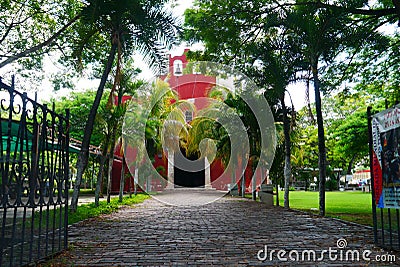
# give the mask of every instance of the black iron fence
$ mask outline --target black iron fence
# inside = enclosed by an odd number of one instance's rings
[[[38,104],[35,100],[29,98],[26,93],[20,93],[14,89],[14,78],[10,87],[0,80],[0,132],[1,136],[0,153],[0,228],[0,266],[18,266],[25,265],[50,256],[66,248],[67,244],[68,198],[69,148],[69,112],[64,116],[55,113],[54,108],[50,109],[45,105]]]

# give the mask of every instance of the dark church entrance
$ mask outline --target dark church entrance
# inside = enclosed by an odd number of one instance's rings
[[[188,159],[192,161],[189,168],[199,170],[201,171],[193,172],[189,171],[180,169],[180,168],[176,166],[182,166],[186,165],[182,162],[186,159],[181,153],[176,153],[174,159],[175,164],[174,171],[174,180],[175,188],[184,187],[204,187],[205,183],[205,165],[203,160],[196,162],[197,158],[195,157],[189,157]]]

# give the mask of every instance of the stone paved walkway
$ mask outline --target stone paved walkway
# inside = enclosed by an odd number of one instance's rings
[[[394,254],[374,247],[371,229],[345,223],[332,219],[315,217],[296,211],[289,211],[279,207],[267,207],[261,203],[229,197],[225,197],[210,204],[199,206],[168,206],[152,198],[134,207],[123,208],[119,212],[81,223],[70,228],[70,237],[71,249],[51,262],[56,265],[67,266],[204,266],[212,265],[221,266],[261,266],[268,265],[283,266],[287,265],[300,266],[358,266],[362,265],[377,266],[386,266],[400,264],[400,259],[397,255],[395,263],[380,263],[375,260],[377,255]],[[348,253],[358,251],[361,259],[363,251],[371,250],[370,261],[357,261]],[[337,248],[337,241],[342,238],[341,242],[347,242],[347,246],[341,250]],[[280,255],[288,261],[278,260],[278,250],[284,250],[285,254]],[[258,260],[257,253],[262,258],[266,256],[265,249],[267,247],[267,257],[264,261]],[[321,258],[322,251],[331,249],[331,255],[326,251]],[[315,262],[313,258],[313,250],[316,254]],[[297,261],[290,260],[298,257]]]

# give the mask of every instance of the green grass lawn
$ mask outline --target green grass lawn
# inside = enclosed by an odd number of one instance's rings
[[[123,198],[122,202],[119,202],[119,197],[112,197],[109,204],[106,200],[99,201],[99,205],[97,208],[94,203],[78,205],[77,212],[68,214],[68,224],[72,224],[86,219],[98,216],[102,214],[108,214],[113,212],[119,209],[120,207],[125,205],[130,206],[136,204],[141,203],[150,197],[148,194],[143,193],[135,195],[137,196],[132,195],[131,197],[127,196]]]
[[[372,226],[373,225],[372,221],[371,194],[358,191],[346,191],[342,192],[338,191],[326,192],[326,215],[330,217],[339,218],[344,220]],[[289,196],[290,208],[309,212],[318,213],[318,211],[314,211],[311,209],[318,209],[319,197],[318,192],[302,191],[290,191]],[[280,205],[283,205],[283,191],[279,191]]]
[[[79,205],[76,212],[68,212],[68,225],[87,219],[99,216],[103,214],[108,214],[116,211],[123,206],[131,206],[136,204],[141,203],[150,197],[149,195],[144,193],[140,193],[135,196],[125,196],[120,203],[118,196],[112,197],[109,204],[106,200],[99,201],[99,205],[97,208],[94,203],[83,204]],[[37,228],[42,221],[37,218],[47,218],[51,225],[55,225],[64,224],[59,222],[64,220],[64,209],[56,208],[55,210],[53,209],[47,210],[45,209],[41,212],[36,210],[35,214],[34,227]],[[30,220],[28,220],[26,225],[30,225]]]

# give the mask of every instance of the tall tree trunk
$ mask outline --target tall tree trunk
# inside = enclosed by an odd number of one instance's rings
[[[123,198],[123,195],[125,183],[125,158],[123,154],[122,161],[121,174],[120,183],[119,198],[119,202],[122,202]]]
[[[110,203],[111,198],[111,194],[112,178],[112,166],[114,161],[114,157],[113,153],[110,153],[108,156],[108,163],[107,180],[107,203]]]
[[[245,195],[245,174],[243,173],[241,180],[241,197],[243,197],[244,199]]]
[[[237,185],[236,176],[236,166],[234,165],[235,166],[232,173],[231,182],[231,186],[230,186],[231,188],[229,189],[232,189],[236,187],[238,189]]]
[[[281,99],[281,102],[283,114],[284,138],[285,152],[284,176],[285,189],[284,196],[284,206],[285,208],[289,208],[289,187],[291,175],[291,150],[290,129],[290,123],[287,114],[287,110],[284,99],[284,94]]]
[[[138,166],[135,166],[134,177],[134,194],[136,197],[137,193],[137,187],[139,176],[138,178],[139,170]]]
[[[319,165],[319,213],[321,216],[325,216],[325,193],[326,171],[326,152],[324,131],[321,100],[320,89],[320,84],[318,74],[318,60],[314,59],[312,63],[312,69],[313,79],[315,94],[315,100],[317,121],[318,131],[318,142],[319,158],[319,162],[318,167]]]
[[[357,153],[355,153],[352,157],[348,165],[346,174],[351,175],[352,173],[352,169],[354,161],[357,155]]]
[[[104,90],[107,79],[112,67],[116,52],[117,44],[113,42],[107,62],[105,69],[104,69],[100,83],[96,93],[95,99],[91,108],[88,119],[85,126],[84,135],[82,142],[81,150],[78,156],[77,167],[77,175],[71,202],[70,210],[74,213],[77,209],[78,200],[79,196],[79,192],[83,174],[86,168],[88,163],[89,151],[90,140],[92,133],[97,112]]]
[[[132,195],[131,184],[131,176],[129,176],[128,183],[128,189],[129,197],[133,196]]]
[[[151,183],[152,181],[152,177],[151,175],[147,175],[146,178],[146,189],[147,193],[150,193],[152,189]]]
[[[253,173],[251,182],[252,194],[252,200],[256,201],[256,196],[257,198],[256,191],[257,193],[256,188],[256,183],[257,181],[256,176],[257,178],[256,169],[256,165],[253,161],[252,168],[252,172],[253,170],[252,174]]]
[[[108,135],[109,134],[105,135],[105,140],[102,146],[102,152],[101,156],[103,161],[102,163],[103,165],[102,170],[102,174],[100,182],[99,191],[99,197],[103,197],[104,181],[104,175],[106,168],[108,171],[108,161],[106,166],[106,163],[108,151],[109,144],[110,140],[110,136]],[[107,168],[104,167],[107,166]]]
[[[173,150],[168,150],[167,153],[168,161],[167,159],[168,170],[168,174],[167,172],[168,177],[168,181],[166,189],[174,189],[175,182],[174,179],[174,164],[175,154]]]
[[[108,172],[107,195],[107,203],[110,203],[111,193],[112,174],[113,165],[114,161],[114,150],[116,142],[116,130],[117,126],[113,127],[111,135],[111,144],[109,152],[109,166]]]
[[[102,155],[100,158],[100,162],[99,171],[96,184],[95,195],[95,206],[98,207],[99,205],[99,199],[101,190],[101,186],[103,178],[104,170],[104,165],[106,157]]]
[[[309,118],[310,119],[312,124],[315,124],[315,120],[313,115],[312,110],[310,99],[310,83],[309,74],[306,81],[306,98],[307,110]]]

